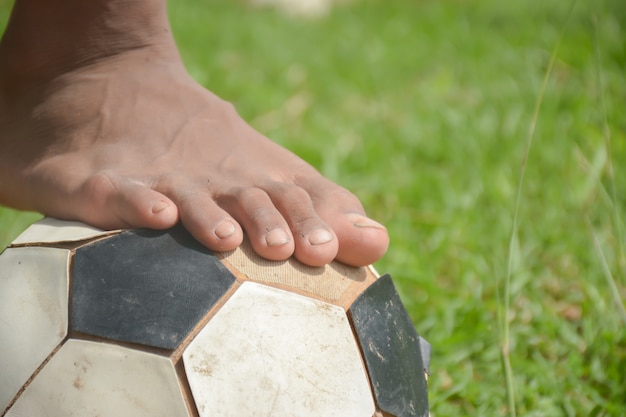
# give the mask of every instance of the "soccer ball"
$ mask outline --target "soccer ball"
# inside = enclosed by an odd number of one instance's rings
[[[323,267],[308,267],[294,260],[280,262],[263,260],[246,244],[228,253],[212,253],[197,242],[180,226],[166,231],[133,230],[106,232],[79,223],[45,219],[27,229],[0,256],[0,417],[252,417],[257,416],[288,417],[403,417],[428,415],[426,372],[430,347],[416,332],[388,275],[379,278],[371,268],[352,268],[336,262]]]

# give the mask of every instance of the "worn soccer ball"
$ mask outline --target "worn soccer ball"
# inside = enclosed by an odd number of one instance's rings
[[[336,262],[324,267],[307,267],[293,260],[279,262],[260,259],[247,244],[228,253],[211,253],[180,227],[165,231],[138,230],[105,232],[77,223],[45,219],[26,230],[0,256],[0,416],[15,417],[254,417],[318,417],[427,416],[428,412],[426,377],[429,346],[416,332],[389,276],[378,277],[371,268],[352,268]]]

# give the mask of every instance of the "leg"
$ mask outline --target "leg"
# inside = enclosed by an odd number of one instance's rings
[[[335,259],[357,266],[374,262],[384,254],[389,240],[384,227],[366,217],[359,201],[352,194],[321,176],[308,164],[255,131],[241,119],[231,105],[195,83],[186,72],[178,54],[167,19],[165,1],[143,0],[128,2],[113,0],[17,0],[8,26],[0,45],[0,146],[0,202],[17,208],[37,210],[54,217],[80,220],[102,228],[135,227],[168,228],[180,220],[197,239],[213,250],[231,250],[241,243],[244,229],[257,253],[269,259],[285,259],[292,255],[309,265],[320,265]]]

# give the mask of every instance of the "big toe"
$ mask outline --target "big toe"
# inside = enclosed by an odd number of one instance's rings
[[[357,266],[363,266],[371,264],[379,260],[387,251],[389,244],[389,236],[386,228],[381,224],[359,213],[337,214],[330,223],[338,237],[339,243],[338,253],[336,259],[347,264]]]

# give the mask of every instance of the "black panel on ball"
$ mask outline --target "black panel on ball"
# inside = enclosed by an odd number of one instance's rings
[[[78,248],[73,259],[71,325],[73,330],[110,339],[174,350],[197,323],[225,293],[236,279],[210,251],[201,245],[180,226],[167,231],[134,230]]]
[[[382,411],[397,417],[420,417],[429,415],[428,406],[427,387],[420,345],[420,339],[405,309],[389,275],[383,275],[360,295],[349,309],[350,316],[359,339],[377,403]]]

